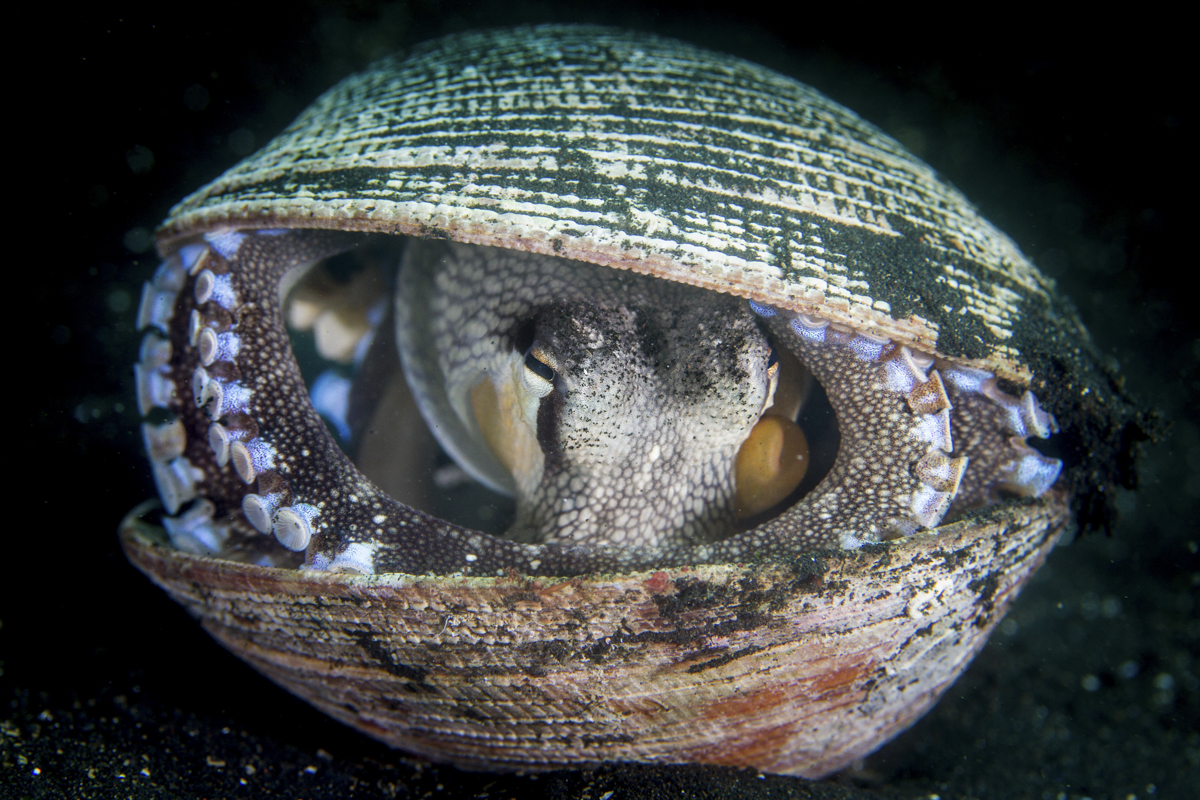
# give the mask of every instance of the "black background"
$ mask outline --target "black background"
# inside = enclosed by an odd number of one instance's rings
[[[0,796],[125,797],[517,796],[544,793],[666,797],[682,788],[697,795],[828,796],[1108,798],[1180,796],[1200,778],[1200,627],[1196,620],[1198,513],[1200,505],[1200,359],[1191,235],[1195,93],[1186,66],[1182,24],[1151,19],[1059,22],[1030,16],[956,26],[953,19],[877,19],[853,8],[840,17],[801,7],[786,15],[713,3],[604,4],[404,2],[214,7],[132,14],[45,10],[9,30],[30,49],[9,78],[9,196],[10,341],[18,356],[6,409],[18,440],[11,448],[2,607]],[[1102,351],[1120,367],[1134,393],[1161,411],[1171,430],[1145,461],[1141,489],[1116,498],[1124,517],[1111,537],[1095,533],[1056,551],[972,669],[915,729],[835,783],[814,790],[795,781],[720,770],[617,768],[531,779],[465,774],[408,761],[309,710],[217,648],[185,614],[123,561],[114,533],[121,514],[153,491],[139,439],[131,369],[138,341],[133,325],[140,285],[156,264],[148,238],[171,204],[266,142],[322,90],[381,55],[433,36],[469,28],[537,21],[591,21],[647,29],[748,58],[805,81],[884,128],[955,183],[1074,299]]]

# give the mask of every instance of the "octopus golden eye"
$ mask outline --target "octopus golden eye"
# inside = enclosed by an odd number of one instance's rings
[[[464,34],[426,44],[339,83],[264,149],[175,206],[158,236],[162,265],[144,290],[138,318],[145,335],[135,373],[146,444],[163,511],[160,527],[130,519],[122,535],[129,557],[252,666],[336,717],[395,746],[468,767],[539,769],[614,759],[738,764],[814,776],[836,769],[878,745],[919,716],[960,672],[1054,542],[1102,469],[1082,466],[1096,442],[1117,442],[1137,413],[1100,366],[1082,327],[1045,277],[959,194],[889,137],[808,87],[749,63],[662,38],[598,28],[551,27]],[[302,374],[296,352],[331,365],[320,377]],[[488,496],[507,506],[502,522],[484,520]]]

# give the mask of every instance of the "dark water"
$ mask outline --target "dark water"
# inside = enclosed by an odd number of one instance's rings
[[[1184,83],[1182,31],[1143,31],[1123,19],[1097,34],[1033,25],[969,30],[952,41],[909,21],[863,34],[864,19],[819,20],[809,11],[793,20],[714,4],[618,5],[611,11],[546,3],[423,3],[277,10],[42,19],[45,54],[24,66],[17,95],[10,177],[13,243],[33,238],[35,248],[10,252],[9,274],[16,274],[17,393],[7,406],[20,436],[11,453],[9,500],[22,510],[5,535],[6,571],[0,615],[0,797],[203,797],[638,796],[1159,798],[1189,796],[1200,779],[1200,631],[1196,603],[1200,572],[1200,340],[1188,276],[1195,271],[1183,186],[1193,175],[1194,91]],[[954,182],[1074,299],[1103,352],[1119,365],[1131,388],[1173,425],[1142,463],[1140,489],[1119,492],[1122,519],[1110,535],[1092,534],[1056,551],[977,661],[926,719],[857,769],[826,785],[719,770],[626,768],[528,778],[465,774],[408,760],[337,725],[272,686],[214,645],[190,619],[123,561],[113,532],[122,513],[153,491],[139,441],[130,370],[138,340],[132,327],[140,285],[155,266],[148,236],[172,203],[266,141],[334,80],[397,47],[464,27],[548,20],[600,21],[647,28],[746,57],[803,79],[883,127]]]

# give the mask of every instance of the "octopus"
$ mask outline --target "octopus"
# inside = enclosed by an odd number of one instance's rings
[[[301,551],[307,569],[344,571],[562,574],[779,557],[805,549],[852,548],[936,527],[946,516],[1011,495],[1038,496],[1054,483],[1062,464],[1028,446],[1028,437],[1049,437],[1057,425],[1029,391],[1017,398],[999,390],[995,376],[814,317],[658,279],[555,257],[431,240],[407,242],[394,303],[395,338],[409,390],[440,445],[472,480],[516,498],[516,516],[505,536],[491,536],[431,518],[382,492],[339,450],[314,409],[294,359],[277,289],[323,261],[360,248],[369,237],[317,231],[262,230],[209,233],[177,250],[146,287],[140,320],[149,329],[136,374],[145,435],[173,542],[182,549],[271,564],[290,564]],[[822,386],[836,415],[840,442],[835,462],[818,485],[796,498],[808,453],[796,417],[809,380]],[[155,421],[154,409],[171,409],[172,419]],[[188,430],[208,430],[201,441],[186,436]]]

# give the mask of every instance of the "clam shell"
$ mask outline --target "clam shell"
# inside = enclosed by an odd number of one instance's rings
[[[122,526],[121,542],[130,561],[192,613],[220,643],[275,682],[337,719],[387,744],[468,769],[544,769],[614,760],[753,766],[765,771],[821,778],[871,751],[919,718],[964,670],[1028,578],[1058,541],[1068,515],[1064,497],[1055,491],[1038,501],[1004,506],[929,533],[853,551],[826,551],[801,556],[789,565],[734,564],[568,579],[323,574],[267,568],[190,555],[166,546],[161,532],[131,517]]]
[[[464,34],[419,46],[338,84],[265,148],[173,208],[158,237],[162,255],[241,229],[304,228],[435,237],[558,255],[727,292],[893,341],[956,366],[983,367],[1020,389],[1034,388],[1071,434],[1077,463],[1114,450],[1130,412],[1100,375],[1084,330],[1044,276],[956,190],[885,134],[806,86],[750,63],[658,37],[592,28],[552,27]],[[1068,523],[1071,494],[1090,480],[1102,492],[1111,466],[1101,465],[1035,500],[1007,503],[912,537],[850,551],[796,554],[784,563],[732,563],[566,578],[388,574],[359,576],[260,567],[179,553],[152,527],[131,518],[121,538],[130,560],[199,618],[216,639],[265,675],[338,719],[396,747],[468,768],[531,770],[612,760],[729,764],[818,778],[873,750],[924,713],[962,671]],[[185,401],[206,491],[235,519],[247,486],[203,448],[207,418]],[[147,407],[168,408],[188,387],[165,385],[154,349],[142,359]],[[146,317],[167,333],[182,326],[167,307],[181,289],[149,286]],[[164,460],[183,441],[166,425],[154,430]]]

